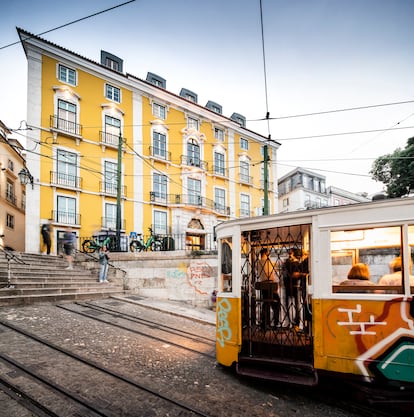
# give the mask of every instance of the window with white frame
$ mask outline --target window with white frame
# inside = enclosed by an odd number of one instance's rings
[[[105,203],[105,214],[103,227],[110,229],[116,229],[116,218],[117,208],[116,204],[109,203]]]
[[[58,102],[58,113],[57,128],[70,133],[78,134],[78,128],[76,123],[77,121],[77,107],[75,104],[59,99]]]
[[[223,140],[224,142],[224,131],[222,129],[216,128],[214,130],[214,135],[215,139],[222,142]]]
[[[214,204],[215,210],[222,212],[224,212],[226,207],[225,208],[226,203],[225,199],[226,193],[225,195],[225,190],[220,188],[215,188],[215,193]]]
[[[191,129],[199,130],[199,120],[196,119],[191,117],[188,117],[187,120],[187,126],[190,130]]]
[[[77,220],[76,209],[76,199],[74,198],[63,196],[57,196],[57,214],[56,218],[59,223],[63,223],[68,224],[75,225]]]
[[[248,140],[244,138],[240,138],[240,148],[244,150],[248,150],[249,148],[249,144]]]
[[[119,138],[121,135],[121,120],[108,115],[105,115],[105,123],[104,130],[105,128],[104,137],[104,142],[111,145],[118,146],[119,142]]]
[[[200,205],[202,204],[201,189],[201,181],[196,179],[190,178],[189,177],[187,183],[188,195],[189,203],[191,204]]]
[[[167,197],[167,176],[162,174],[154,173],[153,178],[153,193],[154,197],[160,199],[164,199],[164,201]]]
[[[164,120],[166,119],[166,107],[161,105],[157,103],[153,103],[152,108],[153,115],[158,118]]]
[[[225,157],[223,153],[218,152],[214,152],[214,173],[220,175],[225,175]]]
[[[247,183],[251,182],[250,181],[249,163],[246,161],[242,160],[238,163],[240,163],[239,170],[240,168],[240,181]]]
[[[78,155],[75,153],[67,151],[62,149],[57,149],[56,160],[57,158],[56,166],[57,170],[56,175],[57,184],[64,186],[73,187],[78,187],[79,185],[77,179],[77,169]]]
[[[16,204],[15,187],[14,182],[8,179],[7,178],[6,189],[6,200],[12,203],[12,204]]]
[[[71,85],[75,86],[77,81],[76,76],[76,71],[61,64],[59,64],[58,67],[58,79],[61,81]]]
[[[250,216],[250,196],[247,194],[241,194],[240,197],[240,215],[241,217]]]
[[[155,210],[154,209],[153,216],[154,222],[153,227],[155,235],[156,234],[167,234],[167,213],[163,211]]]
[[[190,165],[199,167],[200,165],[200,148],[198,144],[194,139],[190,139],[187,143],[187,164]]]
[[[110,100],[120,103],[121,99],[121,93],[120,89],[109,84],[105,84],[105,97]]]
[[[166,135],[158,132],[153,132],[153,156],[158,157],[164,159],[166,159]]]
[[[105,161],[104,164],[104,192],[108,194],[115,195],[117,195],[118,182],[117,173],[117,164],[113,162],[109,161]]]

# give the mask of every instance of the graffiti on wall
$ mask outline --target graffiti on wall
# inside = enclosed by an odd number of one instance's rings
[[[187,272],[187,279],[188,283],[197,293],[201,294],[206,295],[211,293],[212,288],[214,288],[214,282],[213,269],[210,265],[205,262],[194,262],[189,265]]]

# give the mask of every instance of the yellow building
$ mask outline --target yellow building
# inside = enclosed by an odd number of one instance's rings
[[[27,137],[27,164],[34,178],[34,188],[28,190],[27,199],[31,207],[26,218],[26,250],[36,252],[40,250],[39,225],[52,218],[55,246],[66,229],[71,228],[80,239],[109,231],[128,237],[131,232],[146,234],[151,227],[156,234],[173,237],[175,249],[212,249],[214,226],[220,222],[239,217],[261,215],[264,201],[263,146],[267,145],[271,162],[275,160],[279,144],[245,128],[247,119],[234,112],[231,117],[224,116],[220,105],[210,100],[205,106],[199,106],[197,94],[184,88],[177,94],[167,91],[165,78],[149,72],[145,80],[123,72],[123,59],[102,50],[100,63],[94,62],[18,28],[28,62],[28,124],[31,128]],[[277,211],[277,186],[276,164],[272,163],[268,178],[270,214]]]

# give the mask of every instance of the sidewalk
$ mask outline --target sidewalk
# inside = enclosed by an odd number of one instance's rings
[[[190,305],[183,302],[160,299],[149,298],[136,295],[131,295],[127,296],[112,296],[111,298],[117,299],[140,305],[157,310],[170,313],[171,314],[188,318],[209,324],[215,325],[216,321],[216,312],[207,308],[198,308]]]

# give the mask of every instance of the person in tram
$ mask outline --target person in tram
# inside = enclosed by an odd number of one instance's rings
[[[379,280],[378,285],[398,286],[402,286],[402,257],[396,257],[391,261],[389,265],[391,273],[385,275]],[[410,274],[409,281],[410,279],[410,286],[414,286],[414,276]],[[410,260],[409,264],[410,268],[410,273],[412,268],[412,261]]]
[[[343,286],[350,286],[354,287],[363,286],[373,286],[377,285],[370,280],[370,273],[368,265],[364,263],[357,263],[352,266],[349,272],[348,271],[347,279],[343,281],[338,285]],[[356,288],[349,289],[349,288],[338,289],[338,292],[371,292],[371,291],[366,289],[360,290]]]
[[[257,270],[261,287],[261,296],[263,301],[261,315],[261,326],[264,331],[267,327],[271,327],[271,317],[270,310],[273,310],[273,327],[277,327],[279,324],[280,298],[278,291],[279,287],[279,280],[276,274],[277,265],[270,259],[270,251],[266,248],[262,248],[260,252],[260,257],[257,264]]]

